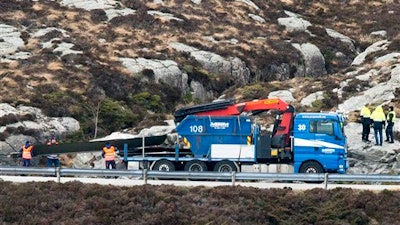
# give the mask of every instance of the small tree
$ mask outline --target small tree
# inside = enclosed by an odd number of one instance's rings
[[[97,136],[98,130],[99,117],[101,106],[104,101],[106,97],[104,90],[98,87],[93,87],[88,90],[87,95],[89,99],[88,98],[87,104],[84,104],[85,107],[90,113],[91,114],[94,127],[94,138],[98,137]]]

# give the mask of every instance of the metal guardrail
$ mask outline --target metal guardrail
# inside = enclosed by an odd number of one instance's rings
[[[252,180],[291,181],[316,182],[325,184],[325,190],[327,188],[328,183],[337,182],[377,182],[400,183],[400,175],[363,174],[295,174],[261,173],[238,173],[234,172],[230,173],[208,172],[189,172],[177,171],[171,172],[149,171],[147,169],[141,170],[118,170],[96,169],[83,169],[61,168],[60,167],[54,168],[24,167],[0,167],[0,175],[30,175],[53,176],[57,177],[57,182],[61,182],[62,177],[80,176],[97,177],[133,176],[138,177],[144,181],[146,185],[148,179],[168,179],[213,180],[217,180],[230,181],[234,186],[236,181],[241,180]]]

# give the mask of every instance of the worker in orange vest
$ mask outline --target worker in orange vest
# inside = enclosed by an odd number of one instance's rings
[[[35,146],[31,145],[30,141],[26,141],[25,145],[22,146],[20,150],[21,154],[22,152],[22,157],[23,165],[24,167],[28,167],[31,166],[32,152],[32,151],[34,147]]]
[[[103,150],[102,155],[104,159],[105,157],[105,163],[106,169],[110,169],[110,165],[112,169],[116,169],[116,165],[115,160],[116,151],[117,151],[115,147],[113,146],[108,142],[106,142],[104,148],[103,146]]]

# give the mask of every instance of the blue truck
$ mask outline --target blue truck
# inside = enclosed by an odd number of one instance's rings
[[[348,167],[347,156],[347,141],[344,131],[345,120],[342,114],[328,112],[322,113],[295,113],[293,106],[278,98],[272,98],[239,103],[229,100],[186,107],[175,112],[175,117],[177,138],[176,143],[173,147],[163,146],[141,146],[133,155],[124,150],[124,161],[138,166],[147,167],[152,170],[163,171],[189,171],[198,172],[207,171],[230,172],[234,171],[241,172],[264,172],[271,173],[275,172],[290,173],[345,173]],[[264,129],[260,122],[263,118],[263,113],[275,115],[272,130]]]

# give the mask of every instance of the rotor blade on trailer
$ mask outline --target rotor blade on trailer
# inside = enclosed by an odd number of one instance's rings
[[[88,142],[64,143],[60,143],[56,145],[47,145],[43,144],[34,146],[33,155],[61,154],[68,153],[79,153],[97,151],[101,151],[103,148],[106,142],[109,142],[120,150],[123,150],[124,144],[128,144],[128,150],[137,148],[142,147],[143,137],[136,137],[138,138],[124,139],[120,139],[104,141]],[[150,146],[161,145],[166,140],[166,135],[161,135],[159,136],[153,136],[145,137],[144,142],[145,146]]]

